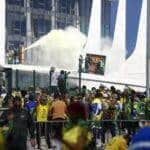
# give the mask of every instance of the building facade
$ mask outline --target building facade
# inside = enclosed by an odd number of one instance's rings
[[[88,24],[90,16],[90,14],[91,0],[58,0],[6,0],[6,13],[7,39],[7,43],[6,45],[7,49],[16,49],[16,50],[22,45],[26,46],[27,44],[27,32],[31,32],[32,38],[31,37],[32,41],[33,42],[53,29],[63,29],[67,26],[74,26],[80,29],[85,33],[87,33],[88,29]],[[30,12],[30,16],[28,15]],[[28,23],[30,22],[31,24]],[[30,26],[32,27],[27,27]]]
[[[92,4],[92,0],[6,0],[6,26],[7,30],[6,37],[6,51],[9,51],[11,54],[8,55],[15,55],[15,57],[18,57],[18,52],[19,48],[23,46],[26,47],[41,37],[49,32],[53,29],[63,29],[68,26],[73,26],[79,28],[81,32],[87,35],[88,31]],[[102,37],[109,37],[113,38],[113,36],[115,25],[116,16],[117,12],[118,0],[114,1],[115,0],[102,0]]]

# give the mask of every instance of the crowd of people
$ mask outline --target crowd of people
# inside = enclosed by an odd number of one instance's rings
[[[36,144],[38,149],[41,149],[41,136],[45,136],[46,141],[48,148],[55,148],[56,145],[51,144],[52,138],[62,142],[61,149],[66,150],[78,150],[87,149],[94,150],[99,142],[103,148],[107,150],[126,150],[132,141],[132,138],[140,127],[139,120],[150,120],[150,100],[145,98],[145,93],[139,93],[134,91],[133,89],[127,88],[123,91],[118,90],[113,86],[108,88],[101,84],[97,90],[94,86],[90,91],[84,85],[80,91],[78,87],[73,88],[68,91],[64,90],[61,86],[53,85],[50,94],[48,89],[37,88],[36,93],[31,89],[27,91],[23,90],[21,91],[13,90],[11,94],[6,95],[2,104],[9,108],[0,115],[0,149],[5,150],[26,150],[27,139],[30,137],[33,148]],[[107,131],[110,131],[112,137],[110,141],[106,140]],[[124,133],[122,135],[118,136],[119,131]],[[137,137],[133,138],[133,142],[135,142]],[[51,127],[53,132],[49,132]],[[62,72],[62,78],[64,73]],[[134,149],[134,146],[130,148]]]

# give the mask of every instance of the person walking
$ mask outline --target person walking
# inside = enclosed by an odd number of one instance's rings
[[[51,147],[50,138],[49,127],[49,123],[47,122],[48,120],[49,112],[49,108],[50,110],[48,100],[46,96],[42,96],[39,100],[39,102],[37,106],[36,107],[36,122],[37,120],[36,125],[36,138],[38,146],[38,149],[41,149],[41,140],[40,138],[43,134],[41,133],[45,133],[44,134],[49,150]]]
[[[22,108],[22,104],[21,99],[20,97],[15,97],[14,106],[12,113],[13,113],[13,119],[12,117],[13,124],[12,128],[8,136],[7,142],[8,150],[27,150],[27,142],[28,130],[30,135],[31,141],[31,145],[34,146],[35,146],[34,133],[34,123],[32,118],[30,114],[26,110]]]
[[[110,130],[112,137],[114,137],[116,135],[115,124],[113,120],[115,120],[115,105],[113,105],[113,102],[109,102],[111,103],[103,104],[106,106],[103,106],[102,119],[102,121],[103,119],[102,124],[101,139],[103,144],[105,144],[105,134],[107,130]]]
[[[57,92],[54,96],[54,102],[52,103],[50,111],[52,120],[54,121],[55,125],[54,129],[55,131],[54,130],[55,134],[54,132],[56,138],[60,139],[61,137],[61,133],[63,125],[63,121],[67,119],[67,107],[65,102],[61,99],[59,94]]]

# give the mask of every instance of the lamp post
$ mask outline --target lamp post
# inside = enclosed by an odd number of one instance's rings
[[[49,75],[49,90],[50,96],[52,93],[52,89],[51,85],[52,79],[52,70],[50,68]]]
[[[37,71],[33,70],[33,88],[34,98],[35,100],[36,94],[36,72]]]
[[[17,68],[16,73],[16,89],[19,90],[19,70]]]
[[[82,80],[82,69],[83,57],[84,56],[80,55],[79,60],[79,93],[81,93],[81,86],[82,82],[81,84]]]
[[[149,71],[150,63],[150,0],[147,0],[147,38],[146,36],[147,40],[147,44],[146,57],[146,88],[147,98],[150,98],[150,71],[149,73],[150,69]]]

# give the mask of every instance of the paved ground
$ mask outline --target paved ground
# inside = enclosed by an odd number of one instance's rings
[[[61,143],[53,139],[51,140],[52,144],[52,145],[56,146],[56,148],[50,149],[48,149],[46,142],[43,136],[41,139],[41,150],[61,150]],[[102,150],[105,148],[101,146],[103,145],[102,144],[100,139],[98,139],[97,142],[97,150]],[[30,143],[29,141],[28,143],[28,148],[26,149],[31,150],[38,150],[37,147],[37,145],[33,148]],[[110,132],[107,132],[106,135],[106,141],[108,141],[111,137]]]
[[[41,150],[61,150],[61,143],[55,140],[51,140],[52,144],[53,146],[54,144],[55,148],[49,149],[48,148],[46,142],[44,138],[42,138],[41,141]],[[30,143],[31,142],[28,142],[27,147],[28,150],[38,150],[37,147],[37,145],[33,148]]]
[[[42,139],[41,142],[42,143],[41,146],[41,150],[61,150],[61,143],[57,142],[59,141],[53,140],[52,141],[52,145],[55,145],[56,147],[57,148],[48,149],[48,148],[44,139]],[[30,143],[31,142],[28,142],[28,146],[27,150],[38,150],[37,147],[37,145],[33,148]],[[97,150],[103,150],[103,146],[102,148],[101,143],[99,139],[98,142],[100,144],[97,144]]]

